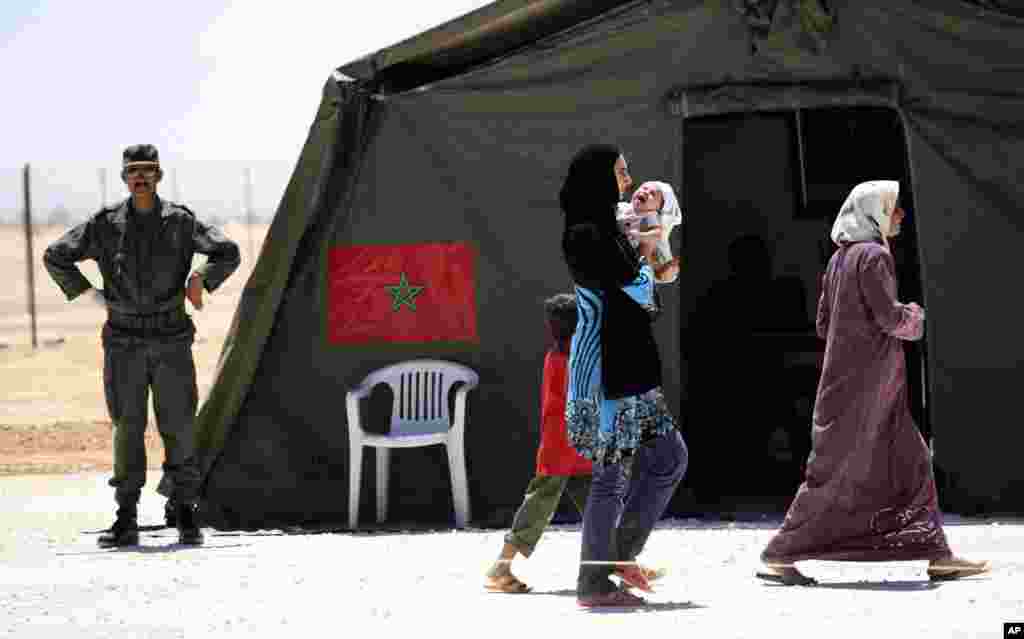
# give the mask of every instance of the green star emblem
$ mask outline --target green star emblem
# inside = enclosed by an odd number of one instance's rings
[[[425,286],[410,286],[405,272],[401,272],[400,283],[396,286],[387,286],[385,287],[392,296],[392,311],[397,312],[401,309],[402,305],[407,305],[412,311],[416,312],[415,298],[424,290]]]

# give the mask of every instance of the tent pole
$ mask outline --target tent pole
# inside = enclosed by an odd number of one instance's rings
[[[808,206],[808,201],[807,184],[805,162],[805,151],[802,120],[803,120],[802,109],[796,109],[795,116],[797,143],[801,204],[801,208],[805,213]]]

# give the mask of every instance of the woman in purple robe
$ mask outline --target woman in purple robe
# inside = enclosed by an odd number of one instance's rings
[[[898,234],[904,213],[898,204],[898,181],[873,181],[857,185],[845,201],[830,234],[837,247],[824,274],[816,321],[817,334],[828,342],[815,403],[812,434],[813,444],[805,475],[780,529],[760,555],[765,567],[757,577],[786,585],[815,583],[796,569],[794,562],[805,560],[870,561],[929,560],[927,572],[931,580],[954,579],[988,571],[988,563],[967,561],[952,555],[944,534],[929,451],[910,414],[902,340],[919,340],[923,335],[925,312],[918,304],[898,302],[894,262],[888,242]]]

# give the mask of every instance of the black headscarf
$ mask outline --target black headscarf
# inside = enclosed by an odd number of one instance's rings
[[[619,199],[619,192],[614,170],[614,166],[621,153],[619,149],[611,145],[599,144],[585,147],[574,156],[559,194],[559,202],[565,217],[565,228],[576,224],[591,223],[603,228],[615,227],[616,205]]]
[[[562,242],[564,256],[575,283],[592,288],[620,287],[636,278],[640,266],[639,256],[616,224],[616,207],[620,195],[613,166],[622,153],[616,146],[602,144],[586,146],[574,156],[559,194],[560,207],[565,215],[565,227]]]

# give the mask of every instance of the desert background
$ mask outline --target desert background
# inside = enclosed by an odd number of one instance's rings
[[[111,428],[102,387],[102,348],[99,336],[106,312],[81,297],[69,303],[45,270],[41,258],[46,247],[70,228],[62,225],[35,225],[32,255],[37,316],[37,349],[32,347],[26,263],[26,243],[23,227],[15,224],[0,225],[0,272],[6,274],[8,284],[0,289],[0,427],[0,475],[102,471],[111,469]],[[197,331],[194,347],[200,402],[204,401],[210,388],[223,341],[269,225],[230,222],[221,226],[225,233],[240,245],[242,264],[217,292],[204,296],[205,306],[200,312],[190,308]],[[148,465],[157,470],[164,456],[151,409],[147,435]],[[81,262],[82,272],[98,287],[103,286],[94,261]],[[198,255],[193,265],[200,265],[206,258]]]

